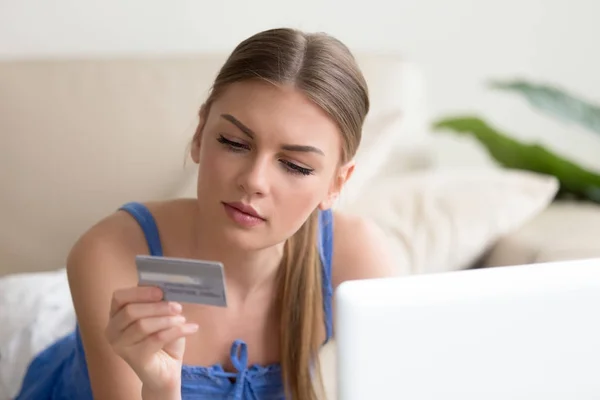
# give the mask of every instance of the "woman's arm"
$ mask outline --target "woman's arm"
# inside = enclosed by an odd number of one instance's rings
[[[349,280],[389,277],[396,275],[398,269],[394,264],[388,241],[383,232],[374,222],[359,216],[334,211],[334,234],[332,277],[334,288],[343,282]]]
[[[359,216],[334,211],[332,283],[334,290],[344,281],[361,279],[382,278],[395,276],[397,269],[394,265],[393,258],[386,238],[382,230],[373,222]],[[335,313],[335,298],[332,305]]]
[[[94,399],[105,400],[142,400],[142,385],[140,380],[128,364],[114,352],[107,340],[105,334],[108,323],[112,296],[115,290],[138,285],[135,264],[135,255],[147,252],[143,235],[134,221],[122,213],[116,213],[96,225],[81,237],[70,252],[67,263],[67,270],[70,288],[83,342]],[[179,389],[176,394],[158,394],[161,399],[179,398]]]

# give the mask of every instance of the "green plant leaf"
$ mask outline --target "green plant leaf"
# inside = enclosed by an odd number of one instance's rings
[[[600,133],[600,107],[589,102],[561,88],[545,84],[537,84],[522,80],[516,80],[512,81],[492,81],[490,85],[492,88],[515,93],[522,96],[536,109],[565,122],[570,122],[578,124],[596,133]]]
[[[569,194],[580,198],[584,198],[600,203],[600,175],[587,170],[568,160],[550,151],[538,144],[525,144],[512,138],[489,125],[481,119],[473,116],[459,116],[437,120],[433,125],[433,130],[447,130],[457,134],[468,135],[473,137],[479,141],[494,160],[500,165],[506,168],[521,169],[554,176],[559,180],[561,193]]]

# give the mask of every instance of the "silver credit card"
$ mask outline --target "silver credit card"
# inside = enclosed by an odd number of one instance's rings
[[[219,262],[143,255],[137,255],[136,261],[139,285],[159,286],[164,292],[164,300],[185,303],[193,303],[224,307],[227,305],[224,271],[223,264]]]

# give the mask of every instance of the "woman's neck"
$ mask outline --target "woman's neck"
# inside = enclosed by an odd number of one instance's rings
[[[252,251],[245,251],[241,249],[236,249],[217,236],[211,228],[210,218],[205,219],[203,215],[199,214],[194,225],[193,256],[197,258],[221,262],[224,266],[227,284],[229,289],[234,289],[236,296],[240,296],[242,301],[256,293],[273,287],[283,254],[283,243],[263,249]]]

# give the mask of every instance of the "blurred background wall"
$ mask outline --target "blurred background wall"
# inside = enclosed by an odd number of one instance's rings
[[[592,134],[536,114],[515,96],[491,91],[484,85],[488,79],[521,77],[560,85],[587,99],[600,102],[600,26],[597,22],[600,11],[600,0],[434,0],[400,1],[379,0],[359,1],[306,0],[298,1],[264,0],[245,1],[239,0],[220,1],[192,0],[165,1],[149,0],[52,0],[0,0],[0,58],[80,57],[228,51],[243,38],[263,29],[284,25],[310,30],[322,30],[337,36],[356,51],[394,52],[421,66],[427,87],[428,115],[433,118],[455,112],[477,112],[518,139],[541,141],[560,153],[600,171],[600,141]],[[488,157],[469,139],[458,139],[451,135],[435,135],[434,146],[446,149],[440,156],[445,164],[458,165],[486,161]]]

